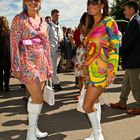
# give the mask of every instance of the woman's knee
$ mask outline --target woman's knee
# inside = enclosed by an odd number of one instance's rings
[[[92,106],[87,104],[83,104],[83,108],[86,113],[88,113],[92,112]]]
[[[31,96],[33,104],[34,103],[42,103],[43,101],[43,96],[42,92],[41,87],[40,85],[26,85],[27,88]]]
[[[39,104],[42,103],[43,103],[43,97],[41,96],[36,96],[32,95],[31,99],[32,97],[32,102],[35,103]]]

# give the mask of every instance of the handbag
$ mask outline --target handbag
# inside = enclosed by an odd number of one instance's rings
[[[47,80],[44,88],[43,99],[47,104],[51,106],[55,105],[55,96],[54,91],[52,87],[52,81],[50,80]],[[49,87],[48,82],[49,81],[50,85]]]
[[[83,104],[86,92],[84,85],[83,88],[82,88],[80,96],[78,100],[77,107],[77,111],[81,112],[82,113],[86,113],[84,109],[83,108]]]

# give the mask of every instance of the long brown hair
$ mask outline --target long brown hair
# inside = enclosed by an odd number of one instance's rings
[[[1,34],[5,33],[9,33],[10,29],[9,31],[9,24],[7,18],[3,16],[1,16],[0,19],[0,32]]]
[[[109,11],[108,0],[88,0],[87,2],[87,6],[92,3],[97,4],[100,2],[102,3],[100,4],[104,4],[103,13],[103,18],[109,15]]]

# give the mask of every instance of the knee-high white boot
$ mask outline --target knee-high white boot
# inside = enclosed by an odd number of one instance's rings
[[[102,132],[100,121],[99,114],[98,116],[98,111],[90,113],[87,114],[91,123],[94,135],[94,140],[104,140],[104,138]]]
[[[48,133],[46,132],[41,132],[38,127],[39,126],[37,126],[36,127],[36,137],[39,138],[43,138],[48,136]],[[32,101],[31,96],[28,101],[28,103],[29,105]],[[40,109],[40,111],[41,113],[41,111],[43,104],[40,104],[39,111]],[[39,124],[38,123],[39,115],[37,119],[37,125]],[[39,113],[39,114],[40,114],[40,113]]]
[[[98,110],[96,111],[99,119],[99,123],[101,119],[101,107],[100,102],[95,104],[95,108]],[[84,139],[85,140],[95,140],[94,135],[95,134],[93,129],[92,132],[90,136]]]
[[[28,127],[27,136],[26,140],[38,140],[36,136],[36,132],[37,124],[38,117],[40,113],[40,106],[42,106],[42,104],[33,104],[29,102],[28,105],[27,109],[28,111]]]
[[[100,101],[101,106],[105,105],[105,102],[102,96],[102,94],[99,99]]]
[[[95,104],[95,108],[97,109],[98,117],[99,117],[99,121],[101,121],[101,106],[100,102],[99,102]]]

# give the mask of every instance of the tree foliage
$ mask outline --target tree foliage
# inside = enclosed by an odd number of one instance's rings
[[[112,16],[116,19],[124,19],[125,18],[123,14],[123,10],[125,2],[129,1],[127,0],[115,0],[114,3],[113,5],[112,3],[111,12],[111,16]],[[135,0],[138,1],[140,4],[140,0]]]
[[[116,0],[113,4],[111,8],[111,16],[112,16],[116,19],[124,19],[123,10],[124,4],[126,0]]]

